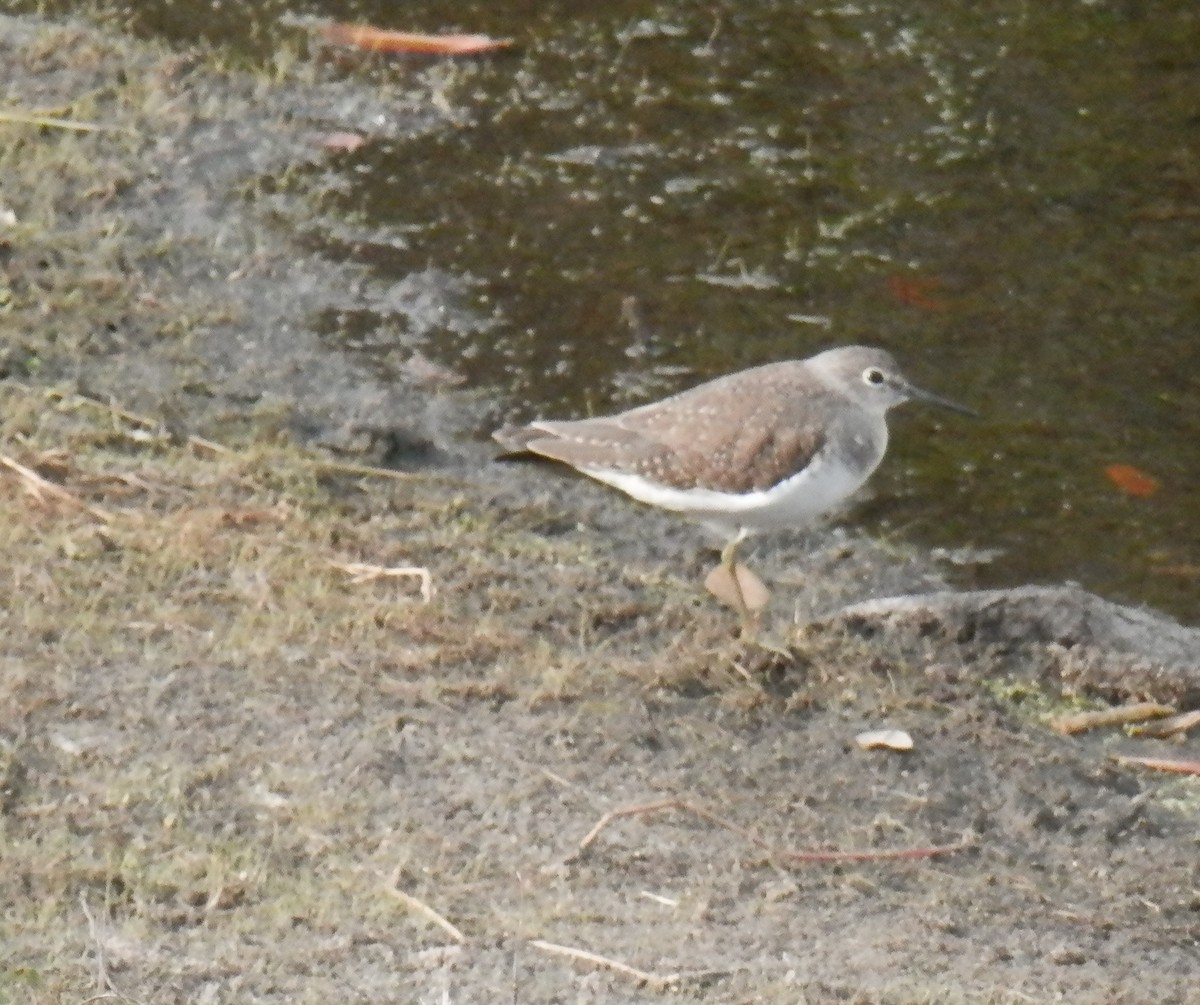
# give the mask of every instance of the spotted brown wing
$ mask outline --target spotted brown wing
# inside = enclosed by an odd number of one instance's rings
[[[545,421],[496,433],[496,439],[509,449],[523,450],[564,463],[583,471],[617,471],[639,475],[653,482],[680,489],[702,488],[739,493],[768,488],[804,468],[825,443],[824,423],[811,421],[827,402],[828,392],[811,384],[797,364],[779,363],[731,375],[652,404],[609,417],[567,421]]]

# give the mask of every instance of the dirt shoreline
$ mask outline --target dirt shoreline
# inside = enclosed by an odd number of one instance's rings
[[[0,236],[5,265],[0,453],[46,481],[7,465],[0,474],[0,542],[9,561],[0,608],[0,1001],[81,1001],[105,993],[139,1001],[639,1001],[678,997],[712,1001],[1188,1003],[1200,976],[1200,795],[1197,779],[1143,773],[1110,760],[1114,752],[1198,759],[1198,740],[1138,740],[1113,730],[1064,738],[1044,718],[1066,708],[1144,697],[1195,707],[1200,691],[1188,630],[1069,591],[962,606],[928,560],[898,546],[832,530],[758,549],[758,568],[775,587],[779,654],[742,645],[697,585],[706,561],[693,531],[586,484],[527,469],[484,466],[488,450],[465,435],[490,421],[492,405],[470,393],[384,385],[322,344],[307,322],[315,312],[381,302],[364,273],[304,250],[308,205],[268,180],[328,157],[313,140],[332,125],[385,121],[398,137],[438,128],[439,112],[426,95],[363,90],[300,63],[274,79],[256,78],[86,27],[0,17],[6,105],[106,126],[94,132],[4,123],[2,203],[18,217]],[[790,851],[926,849],[964,842],[970,847],[934,858],[802,864]],[[616,820],[581,854],[578,842],[612,809],[677,798],[737,828],[679,808]],[[913,752],[858,751],[853,736],[880,725],[909,731]],[[392,293],[408,318],[439,309],[436,280]],[[435,593],[424,603],[417,577],[376,575],[352,565],[428,569]],[[641,972],[548,952],[545,942],[587,951]],[[908,615],[869,604],[915,594]]]

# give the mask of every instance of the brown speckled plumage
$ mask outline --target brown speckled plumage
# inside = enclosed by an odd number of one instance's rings
[[[544,421],[496,436],[504,445],[524,449],[580,469],[601,468],[627,471],[678,489],[703,488],[735,493],[766,489],[804,467],[825,442],[825,431],[806,420],[832,402],[829,390],[816,386],[798,361],[771,364],[723,377],[663,400],[610,417],[567,421]]]

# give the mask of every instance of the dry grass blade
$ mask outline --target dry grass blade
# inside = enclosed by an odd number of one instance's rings
[[[397,481],[418,480],[428,477],[426,472],[415,472],[399,471],[372,466],[327,460],[323,458],[319,458],[316,463],[320,469],[334,473],[388,479]]]
[[[113,984],[108,971],[104,943],[99,927],[87,901],[85,894],[80,893],[79,900],[80,906],[88,923],[89,935],[94,950],[98,985],[106,991],[112,993],[116,993],[116,989]]]
[[[420,595],[425,603],[431,602],[434,590],[431,574],[427,568],[414,566],[386,567],[363,563],[352,563],[330,562],[333,567],[351,576],[351,583],[355,585],[390,577],[401,577],[418,578],[420,582]]]
[[[77,393],[70,393],[52,389],[45,392],[46,396],[69,407],[87,406],[105,411],[118,418],[144,429],[158,429],[162,424],[154,419],[129,411],[111,402],[106,402]],[[221,444],[196,435],[187,435],[186,440],[190,445],[210,452],[233,457],[235,452]]]
[[[85,895],[81,893],[79,899],[80,906],[88,924],[89,936],[95,954],[97,973],[97,985],[104,990],[83,1000],[79,1005],[87,1005],[94,1002],[113,1000],[130,1003],[134,1005],[143,1005],[142,1001],[120,991],[113,982],[108,969],[103,937],[96,919],[90,908]]]
[[[1058,732],[1071,735],[1097,728],[1123,725],[1172,715],[1175,711],[1173,707],[1151,702],[1144,702],[1133,704],[1059,716],[1050,720],[1049,725]]]
[[[115,515],[104,509],[86,502],[67,490],[43,477],[35,471],[5,454],[0,454],[0,464],[9,468],[19,475],[29,493],[39,500],[49,496],[74,508],[84,512],[105,523],[110,523],[115,519]]]
[[[0,111],[0,122],[18,125],[28,125],[40,128],[54,128],[78,132],[117,132],[132,135],[138,135],[137,131],[128,127],[78,121],[34,112],[10,111]]]
[[[562,945],[542,940],[531,940],[530,945],[542,951],[556,955],[564,956],[584,962],[628,976],[646,985],[659,989],[666,989],[678,983],[684,975],[678,973],[662,975],[644,971],[621,962],[586,950]]]
[[[393,875],[385,888],[386,892],[406,907],[410,912],[419,916],[440,928],[459,944],[467,941],[464,933],[434,909],[422,901],[398,888],[399,870]]]
[[[794,851],[777,848],[755,834],[704,808],[677,798],[671,798],[649,803],[629,806],[607,812],[579,843],[575,855],[581,855],[611,822],[622,817],[646,814],[671,809],[684,811],[713,823],[736,834],[780,860],[797,863],[831,863],[922,859],[957,853],[973,847],[975,842],[967,838],[953,844],[894,849],[850,851]]]

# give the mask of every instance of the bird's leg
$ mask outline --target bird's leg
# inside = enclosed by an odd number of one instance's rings
[[[746,535],[743,531],[727,543],[721,552],[721,562],[710,571],[705,580],[705,586],[717,599],[737,612],[740,619],[742,637],[751,641],[755,639],[758,628],[759,612],[768,604],[770,593],[759,579],[750,569],[737,562],[737,548]]]
[[[734,606],[741,621],[741,632],[743,637],[753,641],[758,629],[758,618],[747,603],[738,572],[736,556],[737,549],[743,538],[740,534],[726,544],[721,554],[721,565],[732,583]]]
[[[736,610],[738,617],[742,623],[742,633],[744,638],[753,638],[758,626],[758,619],[754,612],[753,602],[746,596],[741,574],[754,574],[747,570],[738,570],[738,546],[746,535],[740,534],[721,548],[721,563],[703,580],[709,592],[719,600]]]

